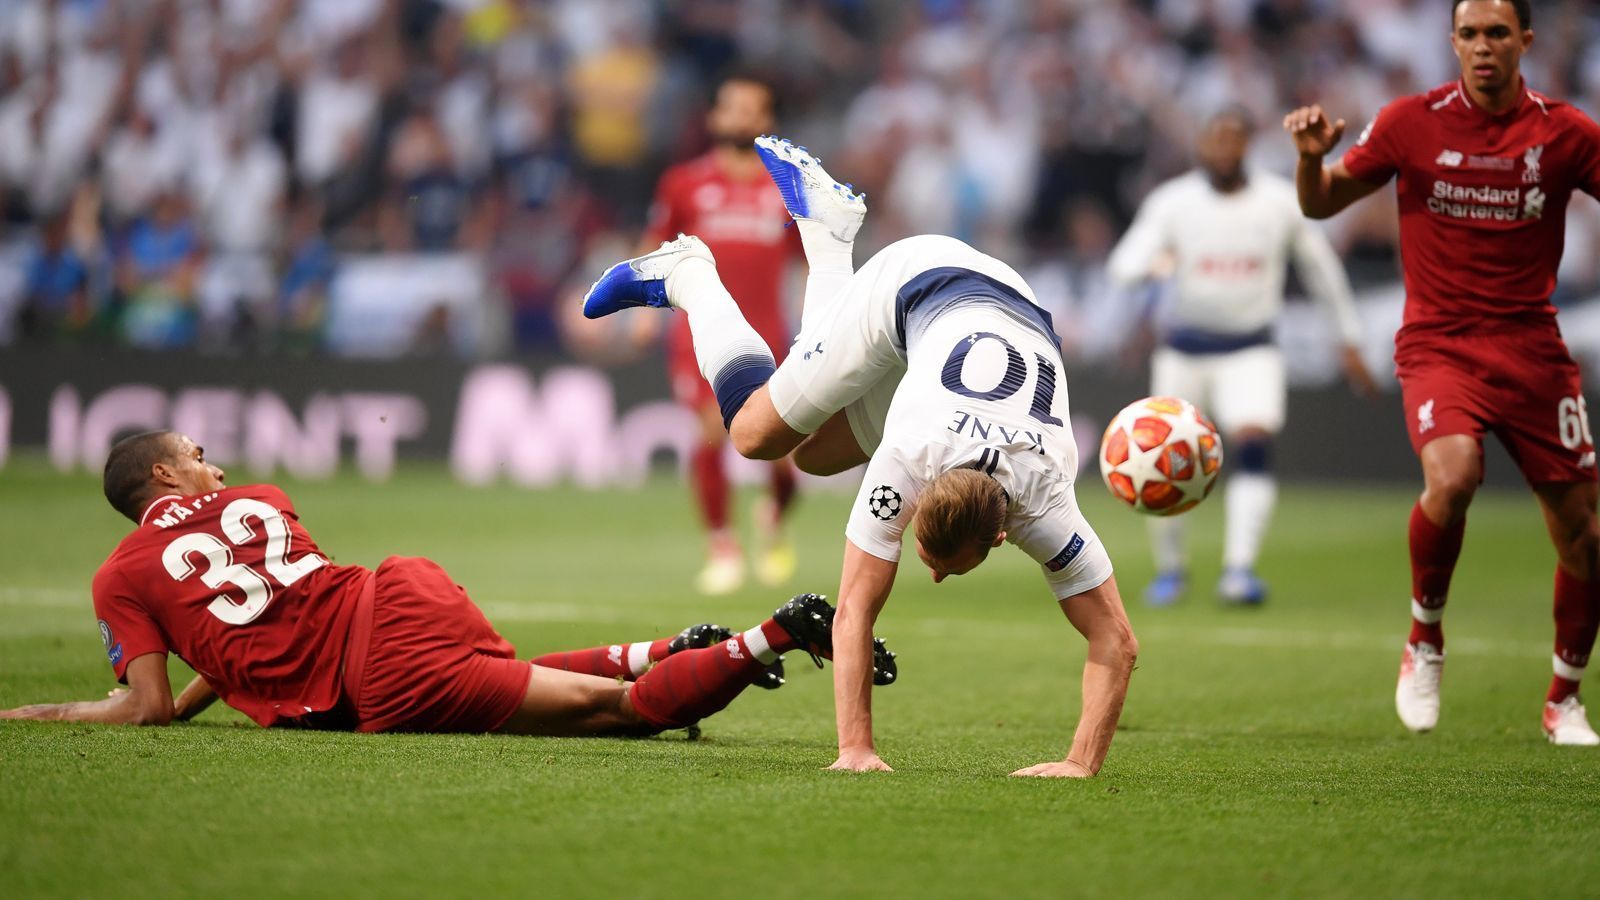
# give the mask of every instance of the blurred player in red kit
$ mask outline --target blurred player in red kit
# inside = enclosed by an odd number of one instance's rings
[[[645,253],[682,232],[700,236],[730,278],[728,286],[745,316],[781,362],[793,338],[782,305],[783,281],[790,260],[799,259],[799,244],[781,197],[754,150],[753,139],[775,129],[775,89],[751,75],[735,74],[720,82],[706,124],[714,146],[705,154],[667,170],[659,182],[639,253]],[[690,461],[691,482],[709,535],[709,557],[696,585],[705,594],[731,593],[744,582],[744,555],[729,526],[729,481],[724,462],[726,433],[715,393],[700,374],[686,317],[674,317],[668,336],[669,374],[675,398],[695,412],[701,424],[701,439]],[[780,527],[796,491],[796,474],[787,457],[771,463],[770,497],[757,509],[755,526],[762,536],[755,567],[759,581],[770,586],[788,580],[795,568],[794,554]]]
[[[1600,196],[1600,128],[1578,109],[1528,89],[1520,73],[1520,59],[1534,41],[1528,0],[1462,0],[1454,5],[1451,40],[1460,62],[1460,80],[1385,106],[1338,163],[1322,162],[1344,134],[1345,121],[1330,121],[1319,105],[1296,109],[1283,122],[1300,152],[1296,183],[1303,212],[1314,219],[1331,216],[1395,178],[1407,302],[1395,354],[1412,444],[1421,459],[1425,487],[1411,515],[1412,627],[1402,658],[1395,705],[1410,730],[1427,732],[1437,724],[1444,649],[1442,618],[1450,579],[1460,551],[1467,509],[1483,475],[1482,438],[1493,431],[1516,462],[1541,506],[1558,559],[1554,591],[1555,649],[1542,726],[1553,744],[1600,746],[1577,693],[1600,625],[1600,529],[1597,525],[1596,455],[1577,367],[1563,342],[1550,299],[1563,250],[1565,213],[1573,189]]]
[[[173,432],[151,432],[119,441],[106,462],[103,488],[110,504],[139,525],[103,563],[92,584],[101,637],[116,677],[129,686],[100,701],[26,706],[0,713],[0,717],[158,725],[192,717],[218,697],[261,725],[356,731],[497,732],[552,735],[648,734],[688,726],[721,709],[748,686],[763,679],[779,654],[794,647],[831,658],[832,608],[817,595],[799,595],[763,623],[738,635],[712,625],[694,626],[675,637],[551,654],[524,662],[443,569],[426,559],[391,557],[374,569],[330,563],[301,524],[286,494],[271,485],[229,487],[191,439]],[[167,676],[167,653],[175,653],[200,674],[174,702]],[[880,681],[893,681],[893,657],[879,647]]]

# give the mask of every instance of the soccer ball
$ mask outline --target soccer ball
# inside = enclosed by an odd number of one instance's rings
[[[1160,516],[1178,515],[1194,507],[1211,492],[1223,459],[1222,443],[1214,425],[1191,403],[1176,397],[1149,397],[1128,405],[1115,416],[1103,436],[1100,452],[1100,465],[1103,478],[1112,495],[1142,513]]]

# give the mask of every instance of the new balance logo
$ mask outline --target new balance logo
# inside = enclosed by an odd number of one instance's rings
[[[607,658],[611,664],[620,666],[622,662],[623,649],[621,645],[614,645],[608,647]]]
[[[1446,149],[1442,151],[1435,161],[1437,165],[1449,167],[1457,167],[1461,165],[1464,159],[1464,154],[1458,151]]]
[[[812,357],[813,354],[821,355],[823,353],[822,342],[818,341],[814,349],[806,351],[803,356],[803,359],[808,360]]]
[[[1419,406],[1417,411],[1418,429],[1419,434],[1425,433],[1431,430],[1435,427],[1435,423],[1433,414],[1434,404],[1434,400],[1430,399]]]
[[[1581,469],[1591,469],[1596,467],[1596,451],[1591,450],[1581,455],[1577,463],[1577,467]]]

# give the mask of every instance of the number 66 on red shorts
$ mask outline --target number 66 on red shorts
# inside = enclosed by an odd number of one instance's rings
[[[1446,435],[1465,434],[1481,441],[1487,431],[1498,437],[1529,484],[1596,480],[1596,453],[1578,369],[1555,328],[1516,328],[1484,334],[1416,337],[1403,341],[1396,358],[1411,444],[1418,454],[1427,442]]]

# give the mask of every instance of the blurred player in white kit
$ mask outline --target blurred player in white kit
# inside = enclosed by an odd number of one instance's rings
[[[1352,387],[1364,394],[1375,388],[1358,349],[1359,327],[1346,274],[1326,238],[1303,218],[1292,182],[1267,173],[1247,170],[1244,163],[1254,125],[1246,111],[1232,107],[1215,114],[1204,126],[1196,148],[1197,168],[1158,187],[1148,196],[1108,262],[1110,277],[1127,288],[1153,278],[1174,278],[1170,307],[1160,316],[1161,344],[1152,357],[1152,394],[1182,396],[1212,414],[1225,436],[1231,473],[1226,486],[1224,571],[1216,591],[1224,601],[1257,605],[1266,599],[1267,587],[1254,570],[1260,547],[1275,506],[1277,490],[1271,467],[1271,445],[1284,423],[1286,394],[1284,358],[1274,343],[1273,325],[1282,310],[1286,266],[1291,257],[1307,290],[1331,312],[1342,345],[1341,364]],[[1183,519],[1174,517],[1149,522],[1158,576],[1146,589],[1146,601],[1163,607],[1180,601],[1188,585]]]

